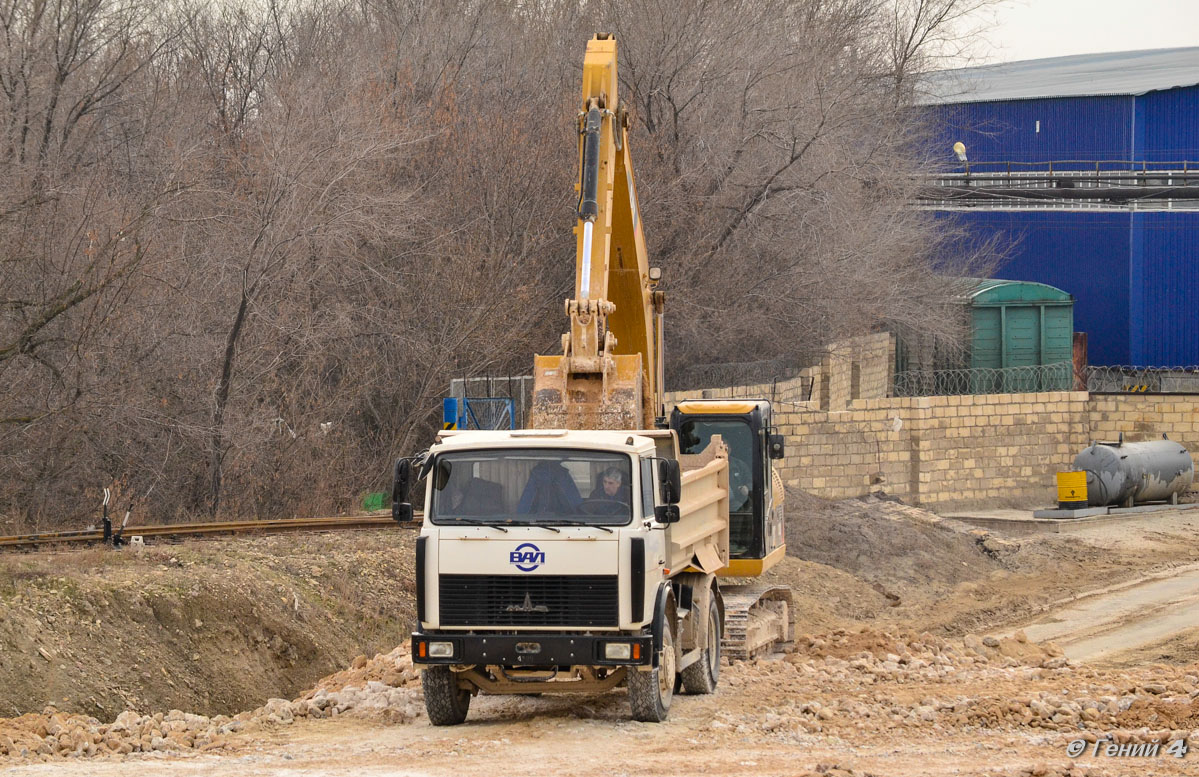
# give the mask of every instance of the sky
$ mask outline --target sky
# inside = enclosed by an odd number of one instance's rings
[[[1088,53],[1188,46],[1199,46],[1199,0],[1006,0],[980,13],[986,41],[979,47],[980,63],[993,63]]]

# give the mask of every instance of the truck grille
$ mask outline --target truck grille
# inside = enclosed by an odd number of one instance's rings
[[[440,619],[441,626],[474,626],[497,627],[520,626],[586,627],[614,627],[618,625],[618,592],[616,576],[553,575],[527,576],[503,575],[441,575],[439,579]]]

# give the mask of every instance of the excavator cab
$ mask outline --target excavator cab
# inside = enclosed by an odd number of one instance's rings
[[[725,576],[756,577],[782,559],[785,552],[783,503],[783,488],[771,462],[783,456],[782,437],[772,432],[770,403],[765,400],[688,400],[678,404],[671,413],[670,428],[677,433],[681,454],[698,453],[704,449],[714,435],[720,435],[729,448],[730,532],[730,565],[719,574]]]

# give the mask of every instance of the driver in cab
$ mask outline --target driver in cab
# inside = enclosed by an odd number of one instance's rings
[[[591,493],[589,498],[593,500],[602,500],[618,502],[628,504],[630,500],[628,484],[624,483],[626,474],[616,467],[609,467],[602,472],[598,483]]]

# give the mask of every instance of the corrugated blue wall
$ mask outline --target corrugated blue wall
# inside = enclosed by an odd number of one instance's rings
[[[1149,366],[1199,366],[1199,212],[1135,212],[1130,239],[1130,276],[1131,364]]]
[[[1124,213],[1044,211],[965,211],[952,214],[972,233],[981,237],[997,235],[1009,258],[993,275],[998,278],[1041,282],[1061,289],[1075,297],[1074,330],[1088,332],[1091,363],[1100,364],[1126,364],[1130,357],[1129,328],[1129,244],[1130,216]]]
[[[972,170],[996,170],[993,162],[1033,162],[1074,160],[1105,161],[1131,159],[1133,97],[1093,97],[1088,98],[1062,98],[955,104],[934,107],[936,128],[933,153],[952,161],[952,144],[957,141],[965,143]],[[1080,165],[1073,168],[1086,168],[1094,166]]]
[[[1137,126],[1134,159],[1144,159],[1151,162],[1165,162],[1190,161],[1192,169],[1199,164],[1199,86],[1193,86],[1152,92],[1136,97]]]
[[[1132,364],[1140,366],[1199,366],[1199,211],[977,211],[956,213],[980,240],[998,232],[1010,246],[1011,259],[995,274],[1001,278],[1044,282],[1061,288],[1075,296],[1075,328],[1088,333],[1092,364]],[[1140,96],[1059,98],[957,104],[932,107],[936,124],[933,153],[950,159],[954,141],[965,142],[973,171],[997,169],[986,163],[1079,160],[1129,160],[1161,163],[1186,161],[1199,169],[1199,86],[1154,91]]]
[[[931,107],[935,129],[932,152],[952,162],[952,145],[959,140],[966,145],[972,169],[991,170],[999,162],[1038,162],[1074,160],[1129,160],[1155,162],[1189,161],[1199,164],[1199,86],[1153,91],[1139,96],[1052,98],[952,104]]]

